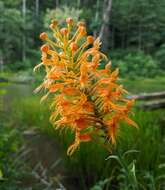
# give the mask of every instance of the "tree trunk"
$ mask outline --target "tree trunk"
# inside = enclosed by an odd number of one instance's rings
[[[24,31],[22,39],[22,60],[25,61],[26,57],[26,35],[25,31],[26,21],[26,0],[22,0],[22,9],[23,21],[23,25]]]
[[[35,3],[35,8],[36,18],[38,18],[39,14],[39,0],[36,0]]]
[[[0,54],[0,71],[2,72],[4,69],[4,65],[3,56],[4,55]]]
[[[109,26],[110,16],[112,4],[112,0],[104,0],[103,13],[102,25],[101,28],[99,36],[102,42],[102,47],[103,51],[106,51],[108,49],[110,42],[109,43],[110,33]]]
[[[144,101],[146,101],[141,104],[136,106],[138,108],[146,110],[153,110],[163,108],[165,108],[165,91],[160,92],[146,93],[138,95],[135,95],[129,98],[134,99],[135,99]]]
[[[139,23],[139,33],[138,46],[139,50],[142,50],[142,34],[141,27],[141,23]]]
[[[81,4],[80,0],[77,0],[77,7],[79,10],[80,6],[80,2]]]
[[[96,5],[95,18],[94,20],[96,20],[93,22],[98,23],[99,19],[99,10],[100,2],[99,1],[101,0],[97,0]],[[96,28],[96,25],[93,31],[93,35],[95,39],[98,35],[98,28]]]
[[[111,39],[112,41],[111,42],[111,46],[113,50],[115,47],[115,29],[113,25],[112,29],[112,32],[111,37],[112,35]]]
[[[148,110],[154,110],[162,108],[165,108],[165,100],[163,99],[164,100],[160,100],[148,102],[138,106],[137,107],[141,109]]]
[[[59,0],[54,1],[56,2],[56,8],[60,7],[59,6]]]
[[[165,100],[165,91],[161,91],[163,92],[156,92],[143,94],[139,95],[135,95],[130,98],[141,100],[147,100],[160,99],[164,98]]]

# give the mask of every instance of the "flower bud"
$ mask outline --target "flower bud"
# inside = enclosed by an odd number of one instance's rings
[[[57,26],[58,25],[58,21],[55,19],[54,18],[51,22],[51,24],[54,24],[52,25]]]
[[[74,42],[73,41],[70,45],[70,47],[72,51],[76,51],[78,49],[78,45]]]
[[[86,27],[82,26],[80,26],[78,30],[80,31],[78,32],[82,35],[80,36],[84,36],[86,33]]]
[[[50,48],[49,49],[49,45],[45,44],[41,46],[41,51],[46,53]]]
[[[67,35],[68,31],[68,29],[67,28],[63,28],[59,31],[62,33],[60,34]]]
[[[81,26],[85,27],[86,26],[85,22],[78,22],[77,26],[80,27]]]
[[[40,39],[42,40],[46,40],[48,37],[48,35],[44,32],[43,31],[40,35]]]
[[[51,24],[50,23],[49,28],[53,30],[54,29],[57,27],[53,24]]]
[[[94,40],[94,37],[90,35],[90,36],[87,37],[87,43],[89,44],[93,44]]]
[[[73,23],[73,19],[70,17],[69,16],[66,20],[66,23],[70,25],[74,24]]]

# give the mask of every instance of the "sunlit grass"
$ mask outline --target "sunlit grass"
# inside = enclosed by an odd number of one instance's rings
[[[121,82],[123,82],[125,86],[130,92],[140,94],[138,93],[148,92],[165,91],[165,77],[160,76],[162,77],[150,78],[138,78],[133,80],[127,79],[123,79],[123,81]]]

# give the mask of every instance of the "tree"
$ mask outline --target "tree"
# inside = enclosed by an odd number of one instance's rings
[[[152,0],[131,0],[133,1],[125,0],[115,0],[113,3],[112,8],[111,21],[110,23],[112,30],[115,34],[111,34],[115,36],[114,42],[115,46],[115,48],[132,48],[140,50],[142,50],[148,53],[152,53],[159,44],[159,46],[163,43],[162,39],[164,38],[165,28],[165,1],[161,0],[156,0],[158,1]]]
[[[21,14],[21,12],[13,8],[6,8],[2,2],[0,4],[0,10],[1,14],[0,21],[1,26],[0,31],[0,37],[1,51],[0,56],[1,54],[1,59],[5,64],[12,63],[16,60],[21,58],[22,40],[21,41],[22,33],[22,26],[23,22]]]
[[[110,16],[112,4],[112,0],[104,0],[103,16],[102,27],[101,25],[100,35],[99,35],[101,40],[103,44],[102,48],[103,50],[107,50],[108,49],[110,40],[109,39],[110,33],[109,26]]]

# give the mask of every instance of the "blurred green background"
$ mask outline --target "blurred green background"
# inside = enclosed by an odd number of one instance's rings
[[[50,110],[49,109],[49,101],[42,104],[38,103],[42,94],[34,95],[33,91],[38,84],[42,81],[43,72],[34,75],[33,71],[33,67],[40,62],[40,47],[42,43],[39,39],[39,34],[44,31],[48,32],[48,26],[51,19],[57,18],[62,26],[66,18],[71,17],[76,21],[85,21],[88,29],[88,34],[101,37],[102,43],[102,51],[112,60],[113,68],[118,67],[120,70],[120,77],[119,82],[125,85],[125,88],[132,94],[151,93],[165,91],[165,0],[0,0],[0,189],[5,190],[57,190],[55,189],[69,190],[165,190],[165,109],[143,110],[137,106],[146,102],[137,100],[134,110],[133,119],[140,125],[138,130],[122,124],[118,137],[117,146],[113,148],[113,154],[109,155],[99,144],[91,143],[82,144],[79,150],[71,157],[66,157],[66,152],[68,145],[73,141],[73,135],[68,131],[60,135],[53,127],[49,121]],[[158,99],[152,102],[165,102],[165,98]]]

